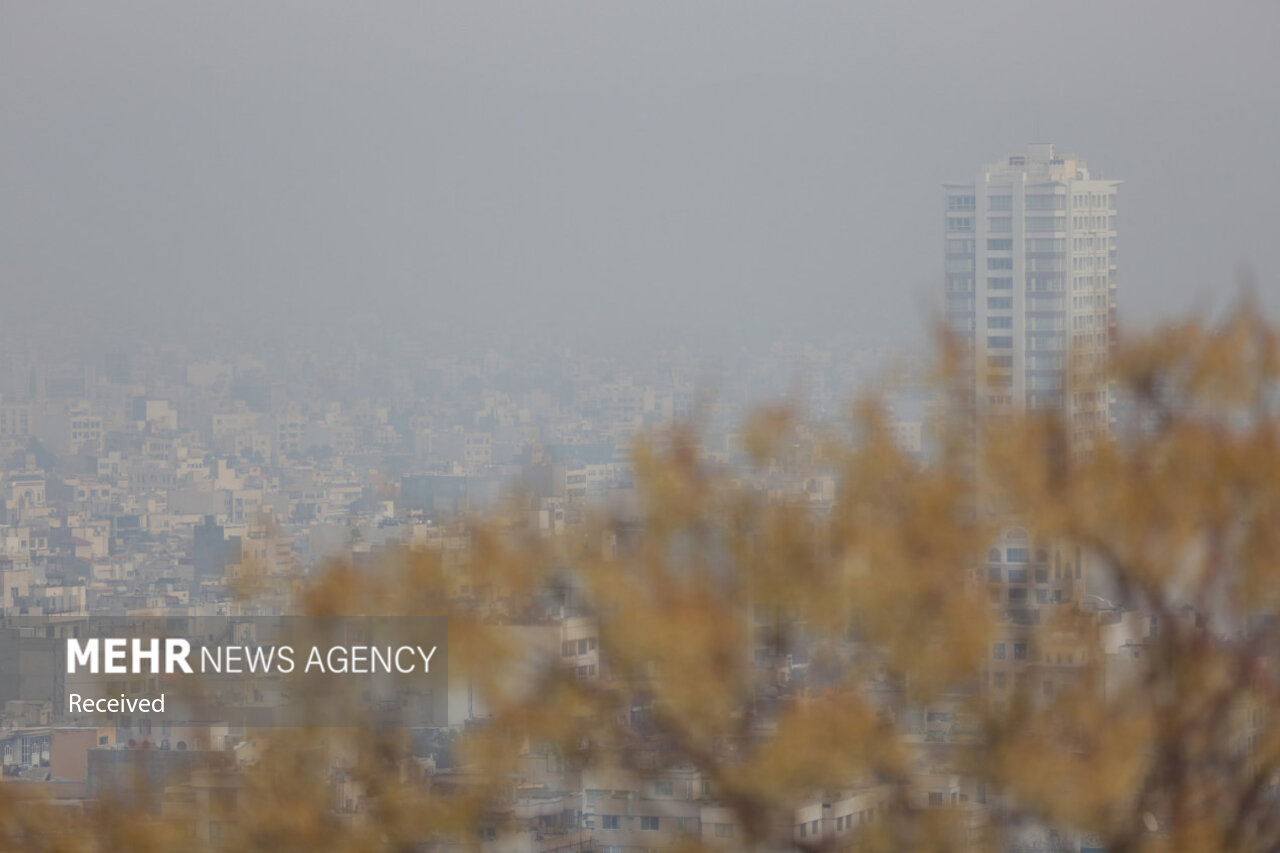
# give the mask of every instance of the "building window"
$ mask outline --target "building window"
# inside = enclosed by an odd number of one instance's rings
[[[987,308],[990,310],[1007,310],[1012,309],[1013,305],[1012,297],[988,297],[987,302]]]
[[[989,197],[989,209],[996,211],[1007,211],[1012,209],[1012,195],[998,195]]]
[[[1012,231],[1012,218],[1007,217],[988,217],[988,231],[992,233],[1007,233]]]
[[[987,239],[987,247],[988,251],[1012,251],[1012,238],[999,238],[997,239]]]
[[[943,792],[937,791],[931,791],[929,794],[929,806],[941,806],[944,804],[945,800]]]
[[[947,232],[964,232],[973,230],[973,221],[972,217],[947,217]]]
[[[656,816],[641,816],[641,830],[646,831],[655,831],[659,830],[660,822],[660,818]]]
[[[1013,340],[1011,336],[988,336],[987,341],[988,348],[1011,348],[1013,345]]]
[[[993,673],[992,680],[993,687],[997,689],[1004,689],[1006,686],[1006,674],[1002,672]]]
[[[620,816],[616,815],[602,815],[602,829],[607,830],[618,830],[620,826]]]
[[[989,257],[987,260],[987,268],[990,270],[1013,270],[1013,259],[1010,257]]]
[[[1059,295],[1029,295],[1027,299],[1027,305],[1028,309],[1034,311],[1038,310],[1045,311],[1059,311],[1063,310],[1063,297]]]
[[[1027,647],[1026,643],[1014,643],[1014,660],[1027,660]]]
[[[996,643],[993,647],[993,658],[997,660],[1006,660],[1006,647],[1005,643]]]
[[[667,780],[661,780],[654,783],[654,792],[655,796],[672,796],[674,791],[673,781]]]
[[[1020,547],[1011,547],[1006,549],[1006,558],[1008,562],[1025,563],[1029,561],[1029,549]]]
[[[1025,247],[1027,252],[1064,252],[1066,249],[1066,242],[1065,238],[1029,238],[1025,240]]]
[[[1002,570],[1000,566],[988,566],[988,581],[994,583],[1002,582]]]
[[[1066,221],[1065,217],[1042,216],[1028,216],[1026,219],[1026,230],[1029,232],[1066,231]]]
[[[732,823],[717,823],[714,825],[715,829],[715,836],[724,838],[733,837],[734,833],[733,831],[734,827]]]
[[[1013,281],[1011,277],[988,277],[987,282],[988,289],[1001,290],[1012,290],[1013,285]]]
[[[1026,209],[1031,210],[1065,210],[1066,206],[1066,199],[1065,195],[1045,195],[1027,195],[1025,202]]]
[[[989,316],[987,319],[987,327],[994,329],[1011,329],[1013,325],[1012,316]]]
[[[953,211],[974,210],[976,205],[975,200],[975,196],[959,195],[947,196],[947,209]]]

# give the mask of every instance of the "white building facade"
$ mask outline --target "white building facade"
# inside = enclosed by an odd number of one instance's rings
[[[1056,409],[1066,416],[1076,450],[1091,444],[1094,437],[1111,429],[1110,391],[1098,378],[1114,343],[1116,316],[1116,194],[1120,181],[1092,178],[1085,163],[1074,155],[1058,155],[1051,143],[1034,143],[1025,152],[984,167],[973,182],[945,184],[945,310],[948,326],[970,346],[972,400],[979,411]]]

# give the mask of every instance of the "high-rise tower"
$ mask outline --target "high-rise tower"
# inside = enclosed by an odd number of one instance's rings
[[[1063,412],[1075,449],[1086,447],[1111,425],[1110,395],[1104,383],[1096,381],[1115,340],[1116,181],[1092,178],[1085,163],[1074,155],[1058,155],[1050,143],[1035,143],[1022,153],[982,168],[974,182],[945,184],[945,263],[946,315],[950,328],[971,345],[969,378],[973,404],[981,411],[1053,408]]]

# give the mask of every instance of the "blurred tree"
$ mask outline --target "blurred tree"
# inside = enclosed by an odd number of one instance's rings
[[[515,846],[528,755],[544,756],[547,773],[586,791],[562,807],[595,823],[557,838],[558,849],[626,849],[596,807],[621,789],[650,791],[659,810],[670,779],[691,780],[682,798],[700,803],[700,834],[655,832],[649,847],[776,850],[1280,850],[1280,730],[1275,725],[1280,619],[1280,350],[1276,335],[1247,304],[1216,328],[1184,323],[1123,346],[1109,381],[1080,392],[1115,393],[1125,412],[1112,438],[1071,454],[1062,416],[1046,412],[990,420],[958,411],[939,420],[924,458],[905,453],[875,401],[859,405],[850,434],[810,429],[788,408],[763,409],[746,426],[750,466],[715,465],[701,451],[697,426],[683,423],[634,445],[635,507],[601,509],[557,537],[541,535],[518,510],[469,523],[467,562],[449,563],[438,549],[404,556],[378,574],[336,565],[306,589],[301,606],[318,623],[360,613],[406,614],[450,596],[450,660],[485,713],[462,737],[425,748],[401,730],[384,728],[262,731],[234,808],[219,825],[225,845],[248,850],[391,850],[552,849],[552,842]],[[54,850],[167,849],[196,843],[159,818],[141,835],[110,808],[62,815],[51,832],[44,809],[0,787],[0,832],[7,846]],[[588,626],[590,655],[566,639],[547,649],[528,644],[520,628],[549,614]],[[838,483],[833,501],[797,484],[824,475]],[[423,772],[427,753],[453,761],[449,772]]]

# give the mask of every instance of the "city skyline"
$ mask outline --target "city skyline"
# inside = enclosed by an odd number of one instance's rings
[[[3,2],[0,27],[0,849],[119,851],[413,851],[417,853],[1105,853],[1280,850],[1280,331],[1280,280],[1269,262],[1280,182],[1279,4],[942,2],[446,3],[231,0],[214,4]]]

